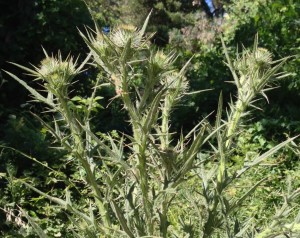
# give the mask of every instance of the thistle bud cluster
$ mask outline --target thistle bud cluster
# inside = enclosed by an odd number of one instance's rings
[[[253,48],[252,50],[244,49],[240,56],[239,56],[231,63],[225,44],[223,44],[229,67],[234,76],[234,82],[237,87],[238,93],[236,103],[231,105],[231,112],[228,127],[227,137],[231,138],[241,118],[245,115],[246,108],[249,106],[257,107],[253,105],[256,97],[259,93],[267,99],[265,91],[270,90],[270,87],[274,81],[274,79],[281,79],[289,75],[282,72],[278,72],[289,57],[287,57],[277,61],[272,61],[272,54],[266,49],[258,47],[258,37],[256,36]],[[230,144],[230,138],[226,144],[227,148]]]
[[[238,75],[238,80],[237,84],[238,88],[238,97],[242,102],[249,103],[257,93],[262,93],[267,83],[269,83],[270,76],[272,76],[268,74],[272,71],[272,54],[267,50],[263,48],[255,47],[252,51],[248,50],[244,50],[241,56],[237,57],[237,59],[233,62],[233,66]]]
[[[125,48],[128,42],[129,40],[130,42],[130,47],[134,49],[138,49],[146,47],[145,42],[142,33],[135,27],[131,25],[122,25],[120,26],[114,30],[112,32],[109,36],[109,38],[114,45],[120,48]]]
[[[95,62],[107,72],[111,74],[116,72],[116,68],[115,64],[120,60],[124,62],[130,61],[135,53],[141,50],[149,48],[149,38],[146,38],[143,36],[144,32],[131,25],[120,25],[107,34],[105,34],[101,31],[98,30],[95,37],[89,31],[87,37],[81,34],[91,50]]]

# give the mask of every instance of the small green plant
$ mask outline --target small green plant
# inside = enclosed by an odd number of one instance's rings
[[[255,229],[255,220],[241,218],[238,211],[243,206],[247,206],[246,201],[267,178],[263,178],[238,196],[230,196],[229,190],[235,188],[235,183],[247,175],[247,171],[258,165],[294,139],[290,138],[261,154],[255,154],[239,168],[230,165],[236,147],[235,136],[240,132],[243,118],[247,115],[247,108],[254,105],[258,94],[264,95],[273,79],[286,76],[278,71],[288,58],[272,61],[270,52],[259,47],[256,39],[252,50],[245,50],[232,62],[224,45],[227,64],[231,71],[238,91],[235,102],[231,103],[226,117],[223,117],[222,93],[220,97],[214,126],[205,118],[187,134],[177,132],[177,137],[170,129],[172,111],[184,95],[188,93],[188,82],[184,75],[187,69],[189,62],[180,70],[175,69],[173,62],[177,59],[175,53],[166,54],[162,51],[151,48],[150,41],[151,36],[145,37],[146,26],[149,20],[149,15],[142,28],[138,29],[131,26],[122,26],[114,28],[108,35],[104,34],[98,29],[94,32],[89,31],[81,35],[90,49],[90,53],[86,60],[78,67],[71,57],[64,60],[60,54],[56,57],[50,56],[45,52],[46,58],[34,70],[17,65],[41,81],[47,96],[39,92],[11,73],[7,73],[30,91],[34,99],[47,105],[47,113],[61,115],[52,122],[46,122],[36,115],[47,130],[53,136],[58,147],[66,152],[80,171],[79,179],[88,192],[82,195],[85,202],[77,205],[71,191],[78,186],[73,183],[70,177],[63,177],[66,185],[64,198],[52,196],[50,191],[42,191],[23,180],[15,179],[66,210],[70,220],[68,228],[74,237],[240,237],[274,237],[281,234],[299,234],[299,222],[288,217],[291,211],[289,206],[300,193],[298,189],[294,191],[289,190],[282,207],[278,210],[272,223]],[[75,76],[80,73],[91,57],[94,65],[105,72],[107,82],[115,88],[116,95],[115,100],[121,100],[129,116],[132,133],[128,135],[119,133],[115,135],[94,133],[91,124],[92,112],[98,105],[97,89],[107,85],[97,80],[88,99],[75,98],[70,102],[69,93]],[[35,221],[21,208],[20,211],[40,237],[48,236]],[[78,114],[78,107],[74,106],[74,101],[78,100],[83,108]],[[62,176],[59,172],[55,176]]]

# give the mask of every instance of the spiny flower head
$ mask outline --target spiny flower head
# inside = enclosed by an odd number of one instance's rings
[[[144,48],[145,44],[145,40],[143,37],[142,33],[135,27],[131,25],[120,25],[120,26],[113,30],[109,36],[109,38],[113,43],[116,46],[124,49],[130,39],[131,43],[130,47],[135,49]]]
[[[151,69],[153,75],[159,75],[160,73],[168,71],[173,69],[173,64],[176,58],[174,53],[171,53],[167,55],[162,51],[158,50],[160,51],[158,51],[150,56],[149,63],[149,69]]]
[[[62,60],[61,54],[59,53],[57,57],[51,57],[47,55],[46,54],[46,58],[41,61],[40,66],[41,67],[36,68],[37,76],[44,81],[45,81],[45,87],[50,90],[56,95],[59,90],[63,90],[67,88],[73,78],[78,72],[76,69],[76,65],[73,61],[72,57],[68,57],[66,60]]]
[[[184,93],[188,90],[189,85],[186,77],[180,73],[176,71],[173,71],[167,74],[163,78],[161,82],[161,84],[166,85],[168,89],[168,93],[170,97],[174,101],[182,97]]]
[[[256,49],[251,52],[252,51],[245,50],[240,57],[237,58],[234,63],[235,68],[237,69],[240,75],[245,75],[250,72],[252,72],[258,70],[262,72],[270,68],[272,63],[272,55],[267,49],[261,48],[256,48]]]

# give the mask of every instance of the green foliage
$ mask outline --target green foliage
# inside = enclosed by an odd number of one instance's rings
[[[237,1],[236,3],[228,5],[228,11],[230,19],[228,29],[232,32],[224,35],[232,39],[234,44],[238,44],[242,41],[247,46],[251,44],[249,40],[254,34],[258,33],[261,46],[270,49],[275,57],[281,57],[284,55],[290,55],[295,56],[285,66],[285,71],[290,73],[290,77],[280,84],[282,89],[270,93],[270,99],[273,103],[273,107],[269,109],[264,113],[269,115],[288,116],[287,120],[297,120],[299,116],[296,109],[299,98],[298,88],[299,76],[299,68],[297,65],[299,61],[299,48],[297,47],[299,40],[299,23],[297,19],[299,18],[299,8],[300,6],[298,1],[293,1],[277,0],[275,1],[247,1]],[[241,8],[244,3],[247,5],[243,11]],[[284,101],[289,100],[288,106]]]
[[[1,236],[6,237],[34,237],[33,231],[23,220],[18,206],[24,208],[35,219],[39,218],[39,222],[43,228],[52,236],[60,232],[64,233],[64,225],[63,220],[67,218],[60,208],[56,207],[52,207],[48,201],[40,198],[36,198],[28,189],[18,182],[14,181],[14,177],[24,178],[26,180],[30,180],[33,184],[41,189],[53,189],[53,187],[59,187],[60,181],[53,177],[53,171],[46,169],[50,166],[55,169],[61,170],[63,163],[62,159],[63,153],[57,150],[51,150],[46,135],[38,122],[32,119],[32,115],[21,114],[11,115],[11,119],[8,122],[2,129],[3,135],[1,143],[1,165],[0,169],[1,173],[0,184],[0,207],[5,210],[0,210],[0,224]],[[59,189],[54,192],[60,194]],[[6,175],[6,180],[2,175]],[[13,146],[14,150],[9,149]],[[34,159],[39,157],[39,160]]]
[[[1,1],[0,6],[0,38],[2,43],[0,47],[0,69],[12,70],[11,66],[6,61],[15,62],[22,64],[37,64],[43,56],[41,49],[41,45],[46,49],[50,49],[55,52],[61,49],[64,56],[72,51],[76,54],[82,53],[87,49],[78,34],[78,28],[83,28],[83,25],[92,26],[93,23],[88,11],[81,0],[68,0],[64,1],[54,0],[45,0],[25,1],[13,0],[9,2],[5,1]],[[22,103],[27,100],[25,91],[16,84],[12,82],[3,85],[0,96],[0,104],[6,108],[14,110]],[[27,81],[29,77],[24,76],[24,80]],[[19,97],[15,97],[16,93]]]
[[[89,1],[84,0],[84,1],[90,12],[92,16],[92,17],[96,23],[102,26],[107,26],[118,23],[119,19],[118,19],[121,13],[120,6],[121,8],[123,4],[122,0],[117,2],[112,0],[87,0]]]
[[[267,8],[261,10],[264,15],[264,24],[260,24],[262,16],[258,15],[255,19],[256,23],[256,27],[260,33],[266,47],[271,47],[277,55],[294,55],[297,57],[287,65],[286,69],[294,75],[293,81],[291,79],[288,86],[290,89],[299,90],[299,81],[298,77],[299,73],[297,65],[297,62],[299,62],[299,49],[296,45],[300,38],[299,23],[295,20],[299,18],[299,12],[300,6],[297,1],[293,1],[288,3],[285,1],[273,1],[271,5]],[[272,31],[275,33],[277,37],[272,36],[270,33]]]
[[[149,30],[156,33],[153,39],[156,45],[165,46],[168,42],[168,33],[171,28],[180,28],[185,25],[193,22],[193,12],[195,8],[192,3],[192,1],[170,1],[162,0],[164,1],[152,0],[134,0],[130,1],[124,0],[116,1],[102,0],[100,1],[86,1],[95,19],[101,24],[112,25],[121,24],[138,25],[142,25],[145,16],[153,9],[153,18],[149,25]]]
[[[228,18],[223,27],[224,31],[225,39],[230,40],[235,37],[244,36],[241,34],[255,34],[256,28],[251,28],[251,32],[247,32],[245,28],[249,27],[251,24],[253,19],[258,15],[260,15],[263,8],[267,8],[269,4],[267,0],[258,0],[252,1],[248,0],[244,1],[238,0],[233,3],[225,6],[228,15],[227,18]],[[246,44],[251,42],[245,41]],[[239,33],[236,32],[241,32]]]

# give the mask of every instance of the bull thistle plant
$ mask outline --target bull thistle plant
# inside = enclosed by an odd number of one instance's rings
[[[221,94],[214,126],[205,118],[186,135],[178,132],[174,138],[174,132],[170,131],[171,113],[177,104],[188,92],[188,81],[184,75],[190,62],[179,71],[174,67],[175,53],[166,54],[160,50],[154,50],[150,43],[151,36],[145,37],[146,26],[149,20],[149,15],[141,29],[130,26],[118,26],[106,35],[96,28],[95,32],[80,33],[90,50],[90,54],[79,67],[71,56],[64,60],[60,54],[56,57],[50,56],[45,52],[46,58],[41,61],[41,65],[32,69],[17,65],[40,81],[47,94],[38,92],[12,73],[6,72],[31,92],[34,99],[47,105],[47,113],[60,115],[60,121],[46,122],[36,115],[54,139],[54,143],[67,152],[82,171],[82,182],[90,192],[90,196],[84,198],[86,204],[81,210],[72,201],[72,189],[77,188],[70,178],[65,176],[66,188],[65,198],[53,197],[49,191],[41,191],[22,179],[15,179],[31,189],[65,209],[70,219],[69,223],[70,237],[132,237],[229,237],[276,237],[283,233],[293,237],[300,232],[300,225],[297,219],[293,221],[287,220],[292,200],[299,196],[300,190],[296,190],[286,195],[282,208],[278,209],[273,222],[267,226],[255,229],[251,219],[239,221],[238,211],[265,180],[260,181],[239,197],[230,197],[226,192],[253,167],[258,165],[294,139],[290,138],[261,155],[256,155],[239,168],[230,166],[230,159],[235,149],[234,137],[241,131],[241,125],[249,107],[254,106],[258,95],[264,95],[275,79],[285,77],[279,70],[288,58],[272,62],[272,56],[268,50],[260,48],[256,39],[252,50],[245,50],[232,61],[223,43],[228,66],[232,73],[237,90],[236,99],[230,105],[225,118],[222,112],[223,105]],[[108,84],[114,87],[116,95],[115,100],[121,100],[124,109],[129,114],[132,135],[119,134],[118,140],[109,134],[100,137],[91,130],[91,116],[98,89]],[[81,72],[88,61],[105,73],[106,77],[96,81],[83,114],[78,114],[70,105],[69,93],[75,76]],[[47,237],[47,233],[21,208],[22,213],[40,237]]]

